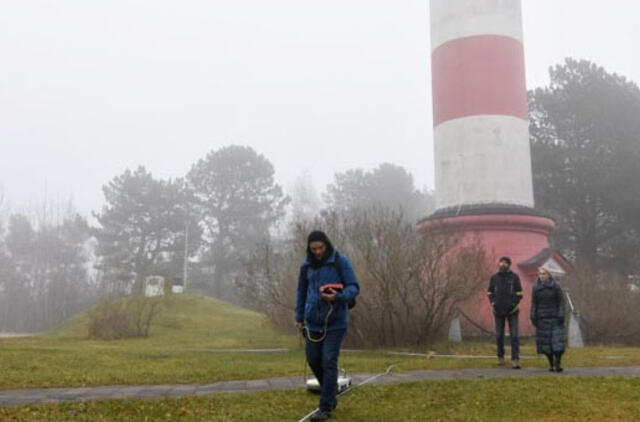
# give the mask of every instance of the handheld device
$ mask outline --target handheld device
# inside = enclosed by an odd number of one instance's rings
[[[341,292],[344,288],[343,284],[337,283],[328,283],[330,284],[325,284],[321,286],[320,291],[323,293],[329,293],[327,290],[332,289],[336,292]]]

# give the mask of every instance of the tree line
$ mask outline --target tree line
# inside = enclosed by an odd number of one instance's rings
[[[564,282],[582,316],[589,341],[640,342],[640,314],[636,311],[640,305],[640,165],[640,90],[636,83],[586,60],[566,59],[564,63],[550,68],[550,85],[529,93],[530,127],[535,198],[537,206],[556,220],[557,228],[553,236],[553,245],[574,263],[573,271]]]
[[[335,174],[333,181],[320,196],[309,179],[301,176],[286,192],[276,181],[273,163],[250,147],[233,145],[214,150],[193,164],[183,178],[159,179],[143,166],[126,170],[103,185],[105,203],[89,220],[70,211],[53,221],[15,214],[0,220],[0,330],[25,331],[46,329],[105,294],[141,293],[146,276],[160,275],[169,280],[183,275],[186,260],[189,289],[255,308],[268,296],[264,290],[272,288],[285,259],[298,264],[305,250],[297,238],[314,225],[334,227],[334,234],[363,263],[369,262],[366,244],[348,239],[347,232],[357,239],[376,227],[383,233],[391,227],[399,233],[433,211],[433,194],[416,186],[410,173],[400,166],[384,162],[371,170],[353,169]],[[578,266],[603,274],[614,273],[632,282],[640,272],[640,165],[640,91],[636,84],[589,62],[570,59],[550,69],[550,85],[529,92],[531,142],[536,206],[558,221],[552,243]],[[395,249],[401,247],[390,234],[386,238]],[[397,264],[401,257],[390,252],[389,259]],[[375,274],[395,277],[382,269]],[[390,329],[382,327],[376,333],[388,333]],[[284,298],[271,296],[275,302]]]
[[[143,166],[126,170],[109,181],[102,188],[105,200],[103,207],[93,214],[94,224],[74,212],[71,206],[54,221],[43,222],[23,214],[12,214],[0,228],[0,331],[36,331],[46,329],[105,295],[143,294],[145,278],[158,274],[169,281],[183,276],[186,262],[189,291],[211,295],[245,306],[252,304],[238,287],[258,249],[285,234],[292,220],[316,216],[321,212],[323,199],[336,209],[352,210],[383,202],[414,216],[428,213],[432,198],[430,193],[415,187],[412,176],[402,167],[386,163],[369,171],[357,169],[337,174],[321,201],[310,181],[302,177],[292,186],[290,195],[274,180],[275,169],[269,160],[249,147],[233,145],[212,151],[192,165],[185,177],[170,179],[157,178]],[[372,194],[382,178],[388,179],[388,195],[367,195],[367,203],[361,201],[362,188]]]
[[[92,242],[89,226],[84,218],[66,209],[55,209],[51,213],[53,207],[46,206],[33,216],[22,214],[11,215],[6,222],[0,222],[0,331],[20,332],[43,331],[87,306],[96,294],[90,269]]]

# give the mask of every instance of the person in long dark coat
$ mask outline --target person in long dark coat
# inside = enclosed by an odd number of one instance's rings
[[[532,324],[536,327],[536,338],[537,352],[543,354],[547,357],[550,366],[549,370],[555,372],[562,372],[561,359],[565,349],[565,330],[564,326],[565,314],[565,306],[563,293],[561,288],[546,268],[540,267],[538,271],[538,278],[532,290],[531,299],[531,311],[530,316]]]

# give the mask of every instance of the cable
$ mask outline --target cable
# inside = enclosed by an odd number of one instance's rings
[[[328,320],[332,313],[334,308],[332,303],[329,303],[330,308],[325,318],[324,323],[324,329],[323,333],[320,338],[316,339],[313,339],[311,335],[309,330],[305,328],[307,338],[313,343],[317,343],[321,342],[326,338],[328,326]]]
[[[488,330],[487,330],[481,326],[473,320],[465,313],[462,310],[458,309],[458,312],[469,322],[475,327],[486,334],[489,335],[493,336],[495,334],[494,333]]]
[[[303,347],[302,342],[305,336],[310,342],[317,343],[322,342],[326,338],[328,326],[328,321],[333,311],[333,304],[329,303],[330,308],[325,318],[324,323],[324,329],[323,333],[321,337],[317,339],[313,339],[311,335],[309,330],[305,327],[303,327],[302,332],[302,336],[299,344],[302,349]],[[307,383],[306,382],[307,378],[307,363],[305,358],[303,370],[303,382]],[[306,348],[304,348],[305,354],[306,356]]]
[[[343,395],[352,390],[355,388],[362,386],[380,377],[385,375],[389,375],[391,370],[395,365],[391,364],[385,371],[370,377],[353,387],[350,387],[345,390],[337,395],[338,396]]]
[[[395,365],[392,364],[383,372],[374,375],[366,379],[360,383],[352,387],[350,387],[335,396],[341,396],[358,387],[360,387],[375,380],[376,379],[382,376],[389,375],[391,370]],[[308,420],[319,408],[316,408],[310,412],[297,422],[303,422]]]

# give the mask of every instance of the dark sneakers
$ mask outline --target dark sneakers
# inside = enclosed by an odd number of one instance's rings
[[[310,420],[315,421],[319,421],[328,420],[331,416],[331,412],[329,411],[319,409],[311,416]]]
[[[331,410],[323,410],[319,409],[311,416],[310,420],[326,420],[330,418],[331,418],[331,412],[336,409],[337,405],[337,398],[335,398]]]

